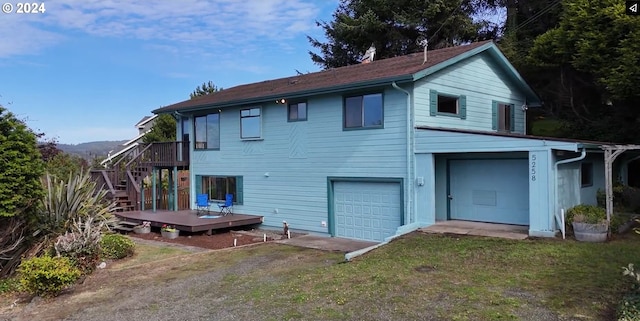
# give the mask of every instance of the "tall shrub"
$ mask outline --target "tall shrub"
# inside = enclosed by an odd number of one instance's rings
[[[0,256],[0,277],[11,275],[19,263],[21,255],[28,250],[36,222],[34,215],[39,201],[43,194],[43,188],[40,182],[44,169],[44,165],[37,147],[37,141],[36,134],[27,127],[24,122],[18,119],[4,107],[0,105]]]
[[[44,166],[37,147],[36,135],[21,121],[16,118],[13,114],[0,105],[0,161],[2,165],[0,169],[0,217],[12,217],[33,210],[43,193],[43,189],[40,183],[40,179],[44,171]]]

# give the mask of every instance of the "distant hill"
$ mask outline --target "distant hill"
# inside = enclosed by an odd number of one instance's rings
[[[103,156],[107,156],[110,151],[114,152],[122,149],[122,144],[127,143],[126,139],[121,141],[99,141],[89,142],[77,144],[57,144],[58,148],[67,153],[77,155],[82,157],[86,159],[91,159],[95,157]]]

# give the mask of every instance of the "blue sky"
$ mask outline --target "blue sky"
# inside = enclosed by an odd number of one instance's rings
[[[100,140],[125,140],[136,136],[135,123],[154,109],[187,99],[196,86],[211,80],[218,86],[226,88],[241,84],[294,75],[297,69],[303,72],[320,70],[311,60],[307,52],[312,49],[307,40],[306,35],[322,39],[322,30],[314,24],[316,20],[330,20],[339,0],[219,0],[213,1],[183,0],[179,1],[151,0],[140,2],[121,0],[44,0],[46,12],[39,14],[0,13],[0,102],[35,130],[56,138],[61,143],[77,143]]]

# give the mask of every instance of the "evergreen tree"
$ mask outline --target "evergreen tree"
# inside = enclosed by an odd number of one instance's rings
[[[0,161],[2,165],[0,172],[0,218],[17,216],[23,213],[32,211],[43,194],[43,189],[40,179],[44,172],[43,162],[37,146],[36,134],[0,104]]]
[[[640,19],[625,14],[624,2],[612,0],[570,0],[562,2],[563,12],[558,26],[537,37],[530,53],[531,63],[548,74],[557,76],[549,85],[554,87],[557,99],[552,101],[559,105],[557,114],[566,122],[566,134],[570,137],[628,143],[640,143],[640,138],[637,134],[637,129],[640,124],[640,94],[637,90],[637,85],[640,81],[640,41]]]
[[[190,98],[193,99],[197,97],[202,96],[216,92],[222,90],[222,88],[219,88],[214,85],[212,81],[207,82],[209,83],[204,83],[200,86],[196,87],[196,89],[190,94]]]
[[[150,131],[143,137],[143,143],[162,142],[176,141],[176,121],[172,115],[166,114],[161,114],[154,120],[154,124]]]
[[[474,21],[473,15],[483,10],[495,8],[498,4],[493,1],[465,0],[456,1],[440,0],[342,0],[333,15],[333,20],[329,22],[316,22],[324,31],[327,43],[308,36],[309,43],[320,53],[309,52],[313,61],[326,69],[359,63],[368,48],[372,46],[376,49],[375,59],[383,59],[411,53],[422,50],[422,43],[427,40],[429,49],[441,48],[468,42],[495,38],[500,27],[487,21]]]

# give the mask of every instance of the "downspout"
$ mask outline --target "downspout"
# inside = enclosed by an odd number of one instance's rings
[[[526,102],[526,98],[525,97],[523,106],[521,107],[523,112],[523,131],[524,135],[527,135],[527,115],[528,107]]]
[[[580,156],[573,158],[562,160],[555,162],[554,167],[554,212],[553,214],[555,218],[558,210],[559,210],[558,189],[558,166],[562,164],[570,163],[583,160],[586,156],[586,149],[582,147],[582,151]],[[562,218],[563,223],[565,218]],[[562,228],[564,229],[564,225]]]
[[[414,180],[411,176],[411,155],[413,147],[411,137],[412,128],[411,105],[411,94],[407,91],[398,86],[396,82],[392,82],[392,87],[406,94],[407,95],[406,110],[407,117],[406,118],[406,158],[407,180],[407,194],[408,202],[407,209],[413,213],[408,213],[407,217],[410,222],[404,222],[404,224],[415,223],[416,219],[415,215],[416,215],[414,189],[411,188]],[[414,164],[415,167],[415,161]]]

